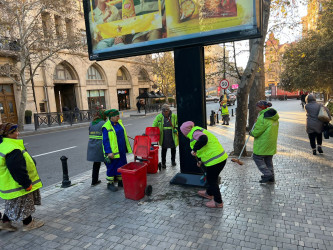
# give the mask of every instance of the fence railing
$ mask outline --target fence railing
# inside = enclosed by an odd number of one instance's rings
[[[36,130],[41,127],[46,126],[50,127],[53,126],[60,125],[58,126],[65,125],[72,125],[77,123],[88,122],[92,120],[92,111],[90,110],[82,110],[77,112],[73,111],[66,111],[58,113],[59,112],[43,113],[34,113],[34,120],[35,130]]]
[[[147,113],[156,111],[156,112],[160,111],[163,104],[146,104],[144,107],[145,112]]]

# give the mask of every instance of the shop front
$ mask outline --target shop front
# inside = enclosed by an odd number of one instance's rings
[[[117,90],[118,102],[118,109],[121,110],[127,110],[131,108],[130,106],[130,102],[129,89],[119,89]]]

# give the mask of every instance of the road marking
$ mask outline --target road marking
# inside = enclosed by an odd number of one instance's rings
[[[41,156],[54,153],[57,152],[63,151],[69,149],[75,148],[78,146],[72,146],[74,147],[70,147],[58,150],[45,153],[37,155],[31,156],[34,157],[36,157],[34,158]]]

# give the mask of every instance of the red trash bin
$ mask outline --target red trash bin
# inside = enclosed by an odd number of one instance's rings
[[[134,156],[134,162],[129,163],[119,168],[118,170],[122,175],[123,184],[124,188],[124,194],[127,199],[138,200],[142,199],[144,197],[147,184],[147,162],[135,162],[137,159],[137,157],[141,157],[143,159],[148,159],[149,154],[150,150],[151,141],[148,136],[136,136],[134,142],[133,152]]]
[[[160,131],[158,127],[147,127],[145,131],[145,133],[151,140],[152,146],[150,150],[149,156],[148,158],[149,160],[147,168],[147,173],[151,173],[152,174],[157,173],[158,169],[158,154],[159,148],[158,144],[160,137]]]
[[[125,197],[128,199],[137,200],[138,200],[142,199],[145,195],[145,189],[147,185],[147,163],[141,162],[131,162],[119,168],[118,170],[122,175],[123,184]]]

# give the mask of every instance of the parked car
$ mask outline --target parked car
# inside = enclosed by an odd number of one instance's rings
[[[236,101],[236,95],[232,94],[228,94],[227,97],[227,105],[234,105]]]
[[[210,95],[206,96],[206,102],[210,101],[214,101],[216,104],[219,100],[220,99],[216,96],[213,96]]]

